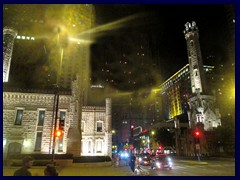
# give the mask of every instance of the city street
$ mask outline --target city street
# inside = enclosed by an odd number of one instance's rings
[[[235,162],[236,161],[227,159],[223,160],[224,159],[220,160],[205,160],[201,161],[193,160],[175,160],[174,162],[174,166],[172,170],[165,169],[163,170],[149,169],[149,166],[141,167],[149,171],[149,175],[152,176],[235,176]]]
[[[172,170],[165,169],[163,170],[150,169],[150,166],[140,166],[147,172],[149,172],[149,176],[235,176],[235,159],[219,159],[199,161],[195,160],[185,160],[179,159],[174,161],[174,166]],[[134,174],[129,167],[126,162],[122,160],[118,167],[114,166],[106,167],[70,167],[72,166],[66,167],[57,167],[60,176],[137,176],[137,174]],[[44,167],[32,167],[30,170],[34,176],[43,176],[43,171]],[[18,168],[15,167],[3,167],[3,176],[12,176],[14,171]]]

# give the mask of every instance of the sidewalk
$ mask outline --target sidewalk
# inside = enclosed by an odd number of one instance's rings
[[[70,166],[64,167],[58,166],[56,167],[58,172],[59,172],[59,176],[134,176],[134,174],[131,170],[129,166],[124,162],[120,162],[119,166],[117,167],[113,166],[97,167],[74,167]],[[42,166],[33,166],[30,170],[33,176],[43,176],[44,168],[46,167]],[[3,167],[3,176],[13,176],[15,170],[19,168],[20,167]]]

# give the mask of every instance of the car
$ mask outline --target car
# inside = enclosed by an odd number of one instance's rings
[[[171,170],[173,167],[173,162],[171,157],[167,155],[160,155],[156,157],[151,161],[151,166],[152,168],[161,169],[166,169],[164,168]]]
[[[119,160],[128,160],[130,155],[129,154],[128,152],[124,151],[125,152],[120,152]]]
[[[140,165],[144,165],[145,166],[150,165],[150,159],[149,158],[145,156],[146,157],[140,157],[139,156],[138,161]]]

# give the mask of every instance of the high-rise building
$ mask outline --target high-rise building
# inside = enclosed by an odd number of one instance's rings
[[[17,35],[17,31],[10,27],[4,27],[3,32],[4,41],[3,42],[3,52],[4,56],[3,63],[3,82],[8,82],[10,69],[12,54],[14,44],[14,40]]]
[[[59,5],[55,4],[51,5],[36,5],[26,4],[22,5],[16,4],[7,4],[3,6],[4,13],[3,22],[4,26],[9,26],[13,28],[18,32],[13,49],[12,64],[10,64],[12,71],[10,71],[11,77],[8,84],[14,86],[18,83],[18,86],[30,87],[28,86],[36,87],[51,86],[55,83],[58,75],[60,87],[70,89],[72,80],[76,79],[76,73],[80,75],[84,97],[83,101],[86,105],[87,97],[87,92],[90,81],[90,52],[91,34],[87,33],[82,33],[93,27],[95,19],[94,14],[94,9],[93,5],[85,4],[73,5],[69,4],[63,5]],[[38,52],[34,51],[36,49],[40,50]],[[61,52],[58,48],[61,47]],[[25,73],[22,73],[23,69]]]
[[[188,103],[187,101],[188,97],[192,97],[193,95],[191,87],[190,74],[190,69],[189,64],[187,64],[163,83],[161,84],[162,104],[162,120],[167,120],[172,119],[176,116],[180,115],[184,113],[187,113],[188,108]],[[214,66],[210,66],[204,65],[204,71],[207,78],[211,78],[213,75],[214,70]]]
[[[4,130],[3,134],[4,140],[4,157],[12,154],[29,153],[50,153],[50,149],[56,149],[55,153],[70,153],[75,156],[86,155],[108,155],[111,157],[112,149],[111,118],[111,98],[106,98],[106,108],[95,106],[84,106],[87,102],[87,92],[89,85],[90,76],[89,63],[89,49],[90,35],[81,35],[76,34],[91,28],[93,13],[92,5],[20,5],[4,5],[4,26],[8,25],[18,30],[18,34],[16,38],[15,49],[11,57],[13,60],[8,68],[12,65],[10,76],[10,81],[4,84],[4,113],[3,118]],[[54,131],[59,128],[59,121],[64,121],[64,128],[62,137],[52,142]],[[60,87],[59,94],[60,94],[55,107],[55,98],[53,88],[45,88],[57,83]],[[14,37],[16,33],[9,37],[9,31],[6,34],[6,47],[12,47]],[[8,57],[4,55],[4,62],[10,62]],[[71,35],[79,37],[74,39]],[[41,91],[43,86],[45,92]],[[63,92],[69,92],[65,95]]]
[[[161,85],[162,99],[162,118],[166,120],[173,119],[182,114],[188,114],[189,127],[194,128],[198,122],[204,123],[204,129],[208,130],[221,125],[220,114],[218,109],[216,106],[216,98],[213,93],[214,85],[211,80],[214,76],[213,72],[214,68],[213,66],[205,66],[203,65],[199,41],[198,27],[194,21],[191,23],[186,23],[184,33],[187,44],[188,56],[189,63],[172,76],[166,81]],[[208,83],[206,83],[206,79],[208,79]]]

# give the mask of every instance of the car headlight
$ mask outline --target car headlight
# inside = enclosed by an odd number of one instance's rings
[[[156,162],[156,166],[160,166],[160,163],[158,162]]]
[[[124,155],[125,157],[129,157],[129,156],[126,152]]]

